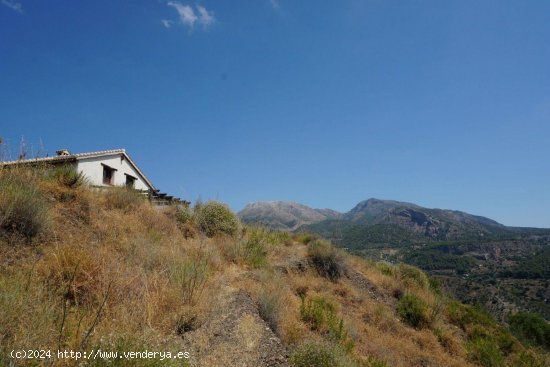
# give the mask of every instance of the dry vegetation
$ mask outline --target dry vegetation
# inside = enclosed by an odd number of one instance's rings
[[[181,351],[186,337],[212,317],[212,305],[230,289],[242,290],[254,300],[260,316],[288,350],[290,365],[295,367],[352,366],[545,366],[550,362],[542,350],[527,349],[482,311],[449,300],[425,274],[413,267],[371,263],[349,255],[312,236],[272,232],[259,228],[243,228],[226,206],[213,202],[202,204],[194,209],[173,207],[163,210],[154,209],[138,194],[125,190],[93,191],[69,170],[39,169],[0,170],[0,365],[37,365],[37,360],[13,360],[7,355],[12,349],[131,350],[160,350]],[[129,361],[85,361],[90,365],[116,364],[127,365],[181,365],[181,361],[139,360]],[[211,347],[206,340],[187,340],[204,350]],[[75,365],[75,360],[56,360],[54,365]],[[242,330],[255,330],[253,320]],[[209,365],[226,365],[213,359]]]

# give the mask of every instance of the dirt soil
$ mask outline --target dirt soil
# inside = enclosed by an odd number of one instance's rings
[[[224,367],[228,366],[237,367],[288,367],[288,353],[280,340],[260,317],[256,306],[250,296],[243,290],[239,290],[227,285],[223,285],[212,305],[211,310],[200,327],[183,335],[185,350],[190,352],[190,364],[194,367]]]

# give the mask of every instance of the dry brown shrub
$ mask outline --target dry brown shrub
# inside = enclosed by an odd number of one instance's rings
[[[176,233],[178,230],[176,223],[163,213],[161,209],[156,209],[148,205],[143,205],[139,210],[135,211],[139,218],[139,220],[145,227],[149,231],[153,231],[158,234],[161,234],[165,236],[176,236]]]
[[[147,203],[147,197],[141,193],[137,191],[123,187],[110,187],[110,188],[102,190],[102,201],[105,208],[110,209],[114,209],[121,210],[125,212],[130,212],[136,210]]]
[[[98,281],[104,269],[97,255],[90,249],[85,249],[78,247],[66,245],[57,246],[47,253],[43,260],[37,264],[37,273],[45,279],[47,286],[56,289],[62,293],[64,298],[77,305],[88,305],[98,302],[101,297],[98,296],[100,285]]]

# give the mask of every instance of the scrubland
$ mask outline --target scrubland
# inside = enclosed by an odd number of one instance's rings
[[[220,344],[211,345],[213,339],[197,333],[219,315],[232,313],[231,302],[221,302],[236,291],[252,300],[258,318],[281,343],[285,351],[278,363],[295,367],[354,366],[549,366],[550,361],[544,349],[523,346],[506,328],[480,309],[459,303],[448,296],[424,273],[411,266],[369,262],[337,249],[325,240],[306,234],[297,235],[244,226],[224,204],[213,202],[199,203],[192,208],[180,207],[153,208],[143,195],[124,189],[96,190],[88,187],[86,181],[67,167],[0,170],[0,365],[182,365],[182,360],[137,359],[131,360],[11,359],[11,350],[32,349],[87,351],[98,349],[116,351],[160,350],[178,352],[188,347],[201,352],[242,342],[229,337]],[[255,318],[239,325],[245,342],[254,345],[245,335],[257,329]],[[200,355],[192,353],[186,365],[201,365]],[[226,366],[228,361],[216,361],[213,353],[209,355],[209,365]],[[222,304],[228,305],[226,310],[213,309]]]

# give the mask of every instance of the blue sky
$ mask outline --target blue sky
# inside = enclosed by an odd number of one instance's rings
[[[347,211],[361,200],[371,197],[410,201],[429,207],[450,208],[487,216],[509,225],[550,227],[550,1],[293,1],[285,0],[221,1],[103,0],[87,1],[0,0],[0,135],[15,153],[22,136],[30,150],[37,151],[42,145],[50,154],[62,146],[76,152],[124,147],[154,183],[164,191],[188,199],[220,199],[238,211],[248,202],[262,200],[293,200],[307,205]]]

